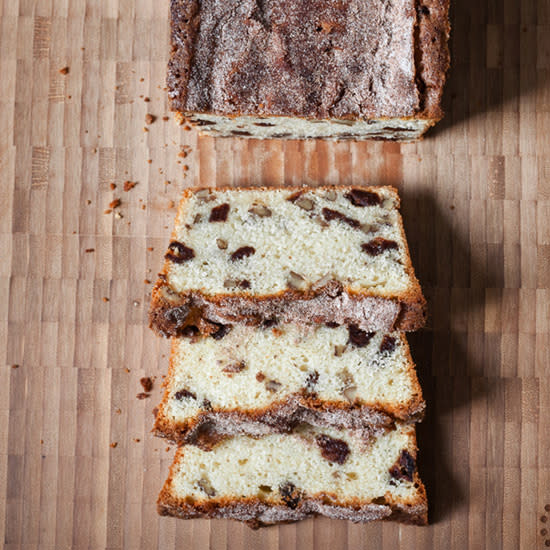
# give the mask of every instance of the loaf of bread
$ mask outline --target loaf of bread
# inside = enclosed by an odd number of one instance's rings
[[[415,330],[425,323],[425,301],[412,267],[399,209],[400,202],[396,190],[390,187],[358,187],[188,189],[183,194],[165,264],[153,293],[150,320],[152,327],[165,336],[176,336],[196,331],[214,334],[229,324],[239,323],[257,325],[278,323],[319,324],[324,323],[354,325],[365,331]]]
[[[417,472],[415,431],[413,426],[400,426],[374,438],[364,440],[352,432],[301,426],[290,434],[272,434],[257,438],[238,436],[222,440],[210,451],[192,445],[179,447],[167,481],[158,498],[159,513],[183,518],[228,518],[248,522],[251,527],[294,521],[318,514],[334,518],[362,522],[380,519],[393,519],[416,524],[425,524],[427,520],[427,504],[425,490]]]
[[[397,2],[346,0],[335,2],[328,0],[171,0],[171,31],[172,51],[167,82],[172,106],[181,121],[186,120],[208,134],[219,136],[302,139],[307,138],[411,140],[417,138],[442,117],[441,98],[450,56],[447,45],[449,33],[448,11],[449,0],[401,0]]]
[[[276,432],[288,432],[299,423],[361,430],[373,433],[392,427],[395,420],[414,422],[422,417],[425,405],[405,336],[401,333],[367,333],[356,327],[300,327],[296,325],[280,325],[274,328],[236,326],[217,337],[180,338],[173,340],[169,372],[165,382],[165,394],[156,416],[155,433],[175,441],[192,443],[206,447],[222,435],[259,435]]]

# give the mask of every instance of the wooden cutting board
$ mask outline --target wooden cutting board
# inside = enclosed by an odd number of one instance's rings
[[[0,535],[6,549],[154,549],[340,549],[347,548],[414,549],[542,549],[550,544],[550,379],[550,0],[459,0],[453,4],[452,70],[445,98],[447,118],[418,144],[296,142],[199,139],[170,120],[163,86],[168,52],[168,0],[0,0],[0,431]],[[232,521],[180,521],[156,516],[155,501],[174,452],[149,433],[167,363],[168,346],[145,326],[150,290],[167,244],[179,194],[187,185],[339,183],[395,184],[402,194],[404,216],[416,271],[428,297],[431,315],[428,327],[410,338],[428,403],[428,416],[419,429],[420,467],[430,498],[431,526],[423,528],[386,524],[359,525],[322,519],[255,531]],[[156,379],[150,398],[137,399],[144,375]],[[112,213],[104,213],[115,198],[122,202]],[[132,190],[124,191],[124,181],[138,182]],[[147,113],[157,118],[146,125]]]

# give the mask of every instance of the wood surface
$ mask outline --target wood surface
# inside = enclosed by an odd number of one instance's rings
[[[453,3],[452,69],[445,96],[446,118],[420,144],[257,141],[200,138],[169,120],[164,81],[168,51],[168,0],[0,0],[0,537],[5,549],[288,549],[543,549],[550,534],[550,455],[550,0],[458,0]],[[156,516],[155,501],[174,452],[149,433],[167,363],[168,342],[157,338],[145,325],[150,290],[167,244],[179,194],[186,185],[387,183],[399,187],[414,264],[430,305],[429,327],[409,337],[428,404],[428,416],[419,429],[421,473],[429,490],[431,526],[420,528],[388,523],[363,525],[320,519],[256,531],[231,521],[181,521]],[[150,399],[137,400],[142,376],[157,377]],[[120,215],[103,213],[114,198],[121,198]],[[127,179],[138,184],[126,193],[121,186]],[[150,126],[144,122],[147,112],[158,117]],[[180,154],[182,144],[192,148],[186,159]]]

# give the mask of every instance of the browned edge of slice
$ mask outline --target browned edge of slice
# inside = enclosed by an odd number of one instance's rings
[[[264,322],[273,322],[272,316],[266,317],[261,310],[276,308],[282,312],[298,300],[308,301],[320,298],[335,298],[345,293],[351,302],[371,302],[381,311],[393,307],[397,312],[391,321],[380,326],[364,324],[370,321],[349,316],[341,324],[356,324],[369,331],[413,331],[423,327],[426,321],[426,302],[414,272],[401,215],[399,215],[398,223],[404,247],[405,269],[411,281],[411,289],[387,298],[375,294],[369,290],[358,292],[345,290],[339,282],[331,281],[321,289],[300,291],[289,289],[274,294],[257,297],[246,291],[236,293],[209,295],[198,290],[176,293],[170,287],[167,281],[169,261],[166,260],[153,291],[149,317],[150,327],[163,336],[181,336],[189,326],[197,328],[201,333],[209,334],[219,329],[219,324],[243,324],[258,325]],[[334,189],[341,191],[360,189],[376,193],[377,189],[388,189],[394,196],[398,212],[400,200],[397,190],[391,186],[359,186],[288,187],[283,186],[234,188],[228,187],[211,188],[213,193],[231,190],[254,191],[279,190],[290,193],[316,191]],[[334,321],[331,314],[321,316],[312,313],[308,319],[295,318],[290,321],[305,324],[320,324]],[[183,217],[189,197],[201,189],[196,187],[184,190],[180,202],[176,221]],[[174,226],[171,239],[176,240],[176,230]],[[235,314],[228,314],[228,304]],[[238,313],[245,311],[249,314]]]

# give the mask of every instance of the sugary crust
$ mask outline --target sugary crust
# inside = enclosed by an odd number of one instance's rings
[[[361,116],[350,114],[334,117],[342,119],[367,119],[371,118],[384,119],[427,119],[432,126],[442,117],[441,98],[448,68],[450,64],[449,50],[447,45],[450,29],[448,16],[449,0],[417,0],[416,5],[416,21],[414,31],[414,62],[416,73],[415,85],[419,99],[417,108],[412,116],[404,116],[396,113],[395,117],[387,116],[373,108],[361,110]],[[188,85],[195,55],[194,50],[200,27],[200,2],[196,0],[171,0],[171,28],[172,50],[169,66],[167,81],[171,99],[171,109],[186,116],[196,113],[221,115],[232,117],[250,114],[239,110],[239,103],[245,104],[246,98],[237,96],[232,98],[231,110],[216,109],[212,107],[209,96],[210,91],[205,88],[194,91],[200,98],[201,109],[189,109],[188,104]],[[306,102],[308,115],[304,115],[298,112],[283,113],[298,118],[317,120],[330,120],[320,105]],[[281,113],[267,111],[257,114],[277,116]],[[403,81],[404,93],[407,87]]]
[[[355,497],[343,498],[329,491],[313,495],[308,495],[300,500],[294,509],[290,508],[277,498],[238,497],[230,498],[226,497],[210,498],[202,500],[179,498],[172,493],[171,489],[178,462],[185,451],[185,447],[180,447],[177,452],[168,477],[159,495],[157,503],[158,513],[163,516],[171,516],[183,519],[202,518],[227,518],[245,522],[252,528],[256,528],[301,520],[308,517],[320,515],[336,519],[345,519],[355,523],[377,520],[392,520],[415,525],[426,525],[428,521],[428,508],[426,491],[415,467],[413,482],[416,489],[415,497],[411,499],[395,499],[387,492],[382,502],[365,501]],[[407,451],[416,459],[416,441],[414,436]]]
[[[247,409],[224,409],[216,408],[202,409],[198,415],[183,422],[174,422],[165,413],[172,391],[168,382],[173,379],[176,369],[174,351],[170,357],[169,371],[164,383],[165,391],[157,412],[153,430],[155,435],[169,439],[177,443],[194,444],[207,449],[211,442],[221,436],[244,434],[253,436],[271,433],[282,433],[289,432],[297,425],[304,422],[314,425],[362,431],[365,438],[393,427],[395,420],[410,423],[421,421],[424,414],[425,406],[420,385],[416,376],[415,368],[408,346],[404,346],[411,377],[412,388],[411,393],[414,397],[406,404],[392,406],[375,402],[362,404],[320,400],[314,393],[296,393],[263,408]],[[171,347],[177,346],[174,340]]]
[[[415,41],[415,58],[417,69],[418,88],[423,90],[420,106],[422,110],[418,117],[433,119],[433,124],[442,118],[444,114],[441,105],[442,96],[447,72],[450,66],[450,55],[448,45],[448,41],[450,33],[449,10],[450,0],[423,0],[418,2],[417,13],[417,23]]]
[[[151,327],[163,336],[180,336],[190,324],[207,334],[216,330],[216,324],[243,324],[256,325],[275,319],[279,321],[306,324],[315,324],[335,322],[339,324],[354,324],[367,331],[413,331],[423,327],[426,319],[426,303],[412,265],[401,216],[399,226],[405,250],[405,269],[412,284],[407,291],[390,296],[382,296],[370,290],[358,292],[347,289],[333,281],[326,286],[318,289],[301,291],[290,289],[271,295],[254,296],[245,291],[239,293],[210,295],[194,290],[178,294],[171,289],[167,281],[169,262],[166,261],[153,291],[149,318]],[[175,225],[183,219],[189,197],[199,189],[190,187],[183,192]],[[275,187],[240,188],[240,190],[255,190],[280,189],[290,192],[299,190],[304,192],[334,188],[329,186],[297,188]],[[399,209],[399,197],[394,187],[371,187],[363,186],[363,190],[374,191],[384,189],[392,193]],[[340,186],[338,190],[350,190],[359,186]],[[222,191],[232,188],[222,187],[215,190]],[[175,228],[171,237],[176,238]]]

